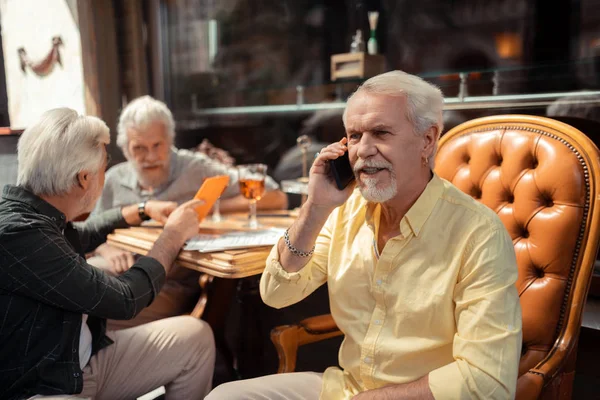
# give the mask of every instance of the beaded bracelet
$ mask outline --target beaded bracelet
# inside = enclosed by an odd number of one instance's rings
[[[286,245],[288,249],[293,255],[301,257],[307,257],[311,256],[314,252],[315,248],[315,246],[308,252],[306,252],[299,250],[292,245],[289,238],[289,227],[284,233],[284,240]]]

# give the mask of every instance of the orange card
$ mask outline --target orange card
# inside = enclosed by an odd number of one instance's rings
[[[220,197],[227,187],[230,179],[226,174],[217,176],[206,178],[204,182],[194,197],[194,199],[199,199],[204,201],[204,204],[196,208],[196,212],[198,213],[198,220],[201,221],[206,217],[216,200]]]

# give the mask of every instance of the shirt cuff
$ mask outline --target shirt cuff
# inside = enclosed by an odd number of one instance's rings
[[[469,398],[467,397],[465,391],[465,385],[464,378],[459,369],[457,362],[453,362],[430,372],[428,377],[429,383],[429,387],[433,395],[436,400]]]
[[[166,279],[165,270],[161,263],[155,259],[151,257],[143,256],[138,259],[132,268],[138,268],[144,271],[148,278],[154,294],[154,298],[159,293]]]
[[[275,245],[268,258],[265,270],[277,283],[297,284],[309,275],[310,275],[310,262],[297,272],[289,272],[284,269],[280,263],[279,259],[280,257],[277,246]]]

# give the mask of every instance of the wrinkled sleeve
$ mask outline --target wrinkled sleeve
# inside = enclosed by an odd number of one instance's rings
[[[90,216],[83,222],[78,222],[73,224],[77,231],[84,252],[90,252],[96,249],[97,247],[106,242],[107,236],[116,229],[121,228],[125,228],[129,226],[123,216],[120,208],[116,208]]]
[[[297,303],[309,295],[327,281],[327,269],[328,259],[334,221],[333,214],[328,220],[322,229],[318,237],[315,246],[315,250],[309,262],[298,272],[287,272],[279,262],[280,257],[277,244],[274,246],[266,262],[266,267],[261,278],[260,285],[260,293],[265,304],[275,308],[282,308]]]
[[[120,319],[131,319],[151,303],[161,289],[165,279],[164,267],[152,257],[142,257],[127,271],[118,277],[113,277],[87,263],[58,232],[41,223],[32,222],[4,234],[0,239],[0,291],[20,294],[46,304],[73,312],[87,314],[103,318]],[[21,245],[28,242],[35,243],[35,247]]]
[[[433,371],[429,373],[429,385],[435,399],[514,399],[522,341],[520,302],[515,285],[517,277],[517,268],[513,244],[507,232],[501,227],[488,227],[486,232],[475,232],[465,250],[464,262],[455,289],[454,298],[456,306],[455,313],[457,332],[454,337],[453,348],[454,362]]]

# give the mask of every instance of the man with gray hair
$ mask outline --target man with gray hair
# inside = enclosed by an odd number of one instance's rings
[[[77,394],[82,397],[105,399],[127,399],[134,398],[164,385],[169,399],[201,398],[210,390],[215,360],[214,340],[209,325],[192,317],[177,317],[118,332],[106,332],[106,318],[132,319],[157,296],[176,256],[185,242],[198,231],[196,208],[201,201],[191,201],[179,206],[171,202],[148,201],[144,212],[164,224],[164,230],[146,257],[141,257],[124,275],[113,277],[87,263],[84,256],[103,242],[112,230],[142,223],[137,205],[118,207],[97,215],[80,224],[71,223],[75,218],[91,211],[102,190],[107,162],[106,144],[110,142],[109,129],[102,121],[94,117],[79,116],[73,109],[59,108],[44,113],[39,121],[24,131],[18,143],[18,181],[16,186],[5,185],[0,205],[0,344],[0,398],[62,397]]]
[[[304,372],[270,376],[220,385],[206,399],[434,399],[510,399],[515,395],[521,344],[521,313],[516,286],[517,270],[513,244],[499,217],[492,211],[431,171],[442,124],[443,97],[439,89],[417,77],[397,70],[368,79],[348,101],[343,118],[347,136],[321,150],[311,167],[307,200],[301,209],[299,218],[286,232],[269,257],[260,284],[261,296],[266,304],[278,309],[299,302],[327,281],[332,316],[345,337],[339,352],[339,367],[330,367],[322,374]],[[357,182],[340,191],[330,176],[329,164],[347,151]]]
[[[153,199],[173,201],[182,203],[193,198],[205,178],[217,175],[230,175],[230,183],[223,195],[220,204],[221,212],[248,211],[249,201],[240,194],[236,170],[199,153],[177,149],[173,145],[175,130],[175,123],[171,112],[164,103],[149,96],[144,96],[134,100],[125,107],[119,118],[117,142],[128,161],[112,167],[106,174],[106,182],[103,193],[94,210],[94,214],[124,204],[138,203],[142,209],[144,202]],[[167,278],[164,289],[151,305],[132,321],[110,321],[110,327],[124,328],[191,311],[199,295],[198,272],[176,266]],[[131,253],[104,244],[98,247],[96,254],[101,259],[95,258],[90,262],[116,275],[128,270],[134,259]],[[266,181],[266,195],[257,203],[258,209],[283,209],[287,207],[287,196],[278,190],[278,186],[269,176]]]

